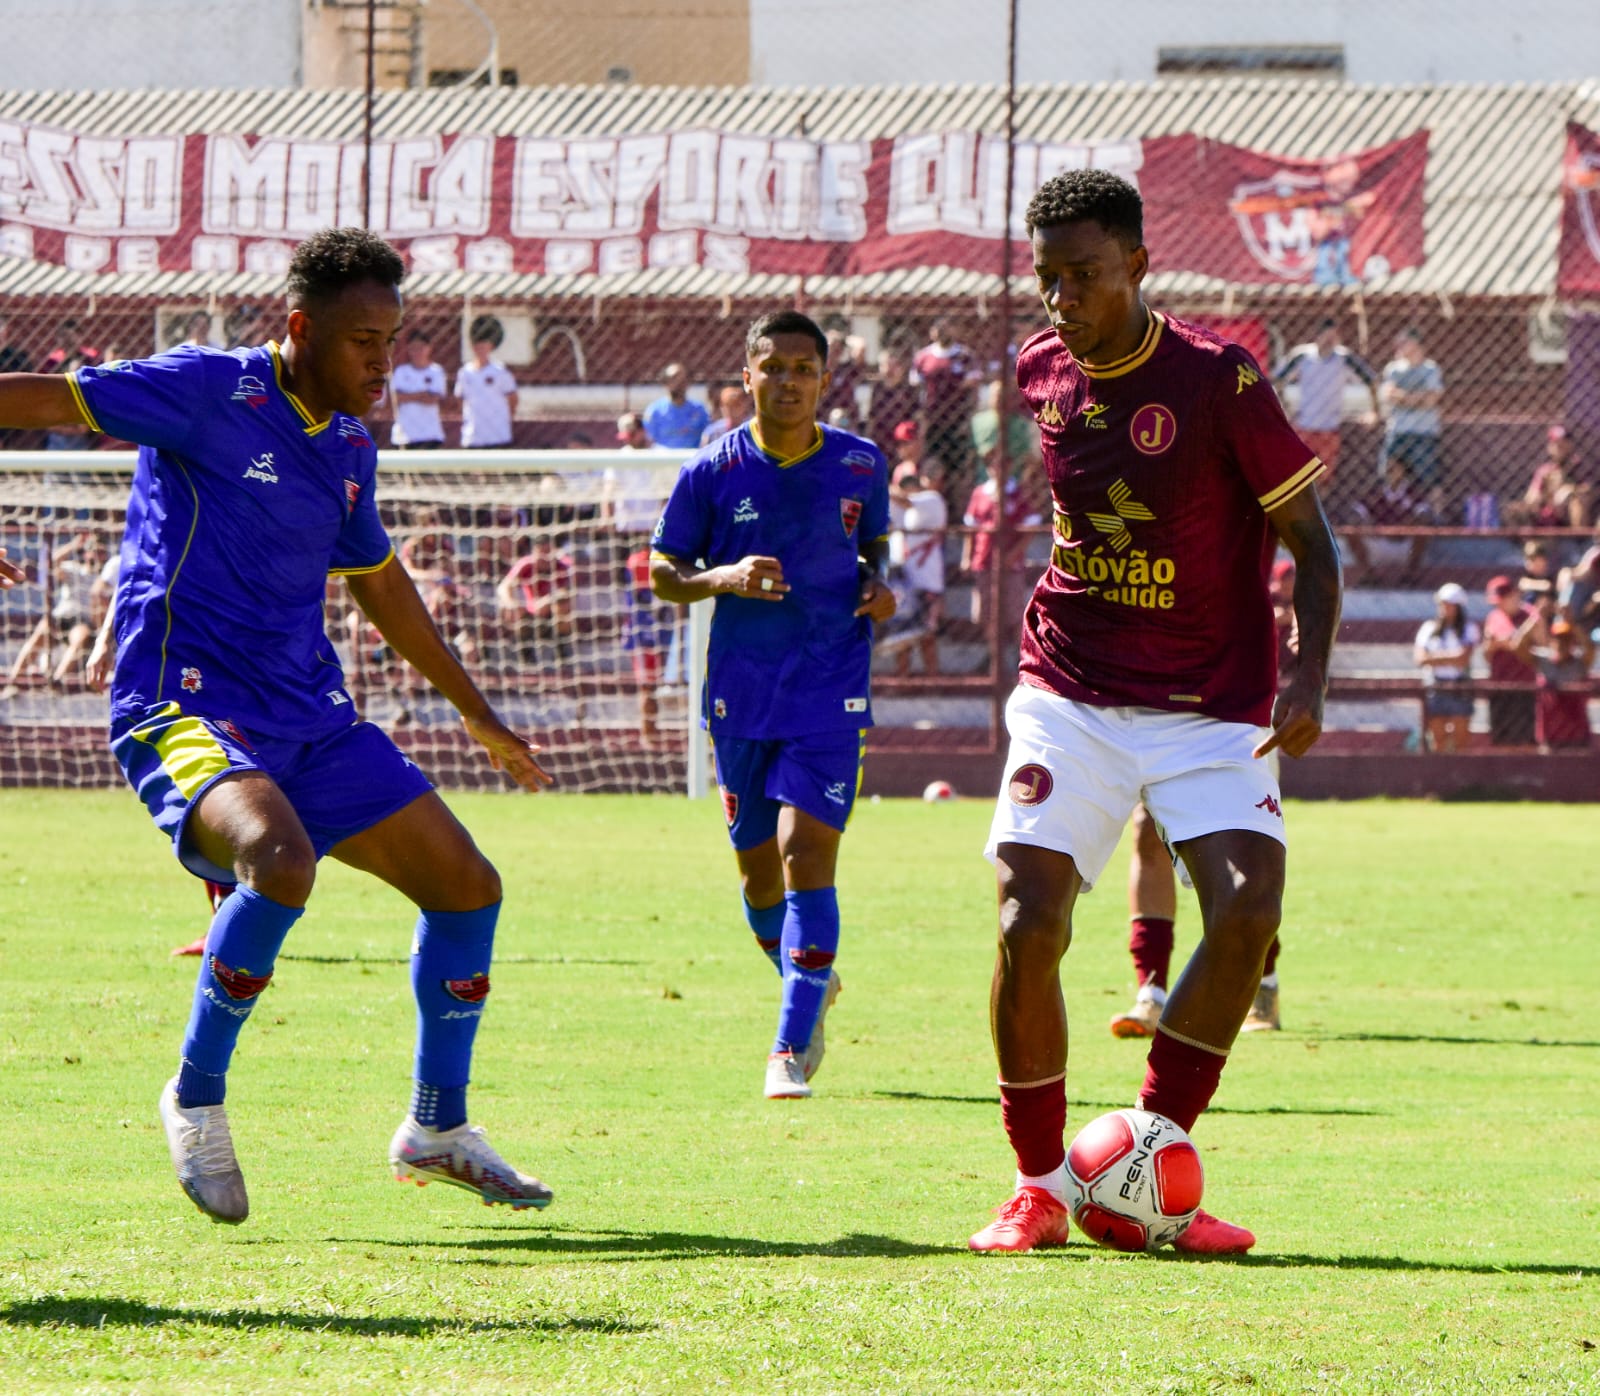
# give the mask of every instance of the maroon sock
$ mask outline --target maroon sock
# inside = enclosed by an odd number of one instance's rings
[[[1276,964],[1281,948],[1279,938],[1275,936],[1267,951],[1263,967],[1263,978],[1270,976],[1275,973]]]
[[[1061,1165],[1065,1158],[1064,1134],[1066,1114],[1065,1077],[1042,1085],[1022,1087],[1002,1084],[1000,1088],[1003,1125],[1016,1155],[1019,1172],[1032,1178],[1049,1174]]]
[[[1172,919],[1146,916],[1132,917],[1129,947],[1140,986],[1153,985],[1164,990],[1168,987],[1168,977],[1174,942],[1174,923]]]
[[[1192,1130],[1197,1119],[1209,1104],[1218,1084],[1227,1057],[1188,1044],[1158,1029],[1147,1059],[1146,1078],[1138,1096],[1140,1108],[1167,1116],[1187,1131]]]

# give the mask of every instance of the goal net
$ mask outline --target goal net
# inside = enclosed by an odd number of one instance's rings
[[[710,757],[697,715],[708,606],[677,607],[657,602],[648,589],[648,550],[654,522],[677,474],[682,452],[384,451],[378,476],[380,509],[394,544],[446,640],[509,726],[542,745],[541,760],[563,790],[707,792]],[[131,454],[104,452],[0,452],[0,545],[27,570],[28,581],[0,594],[0,647],[5,677],[0,693],[0,784],[99,786],[122,782],[105,746],[106,697],[87,686],[84,666],[95,630],[111,601],[133,463]],[[441,788],[504,788],[445,700],[390,650],[339,579],[329,579],[325,621],[360,712],[386,729]]]

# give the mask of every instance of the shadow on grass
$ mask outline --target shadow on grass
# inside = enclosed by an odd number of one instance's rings
[[[614,1261],[637,1260],[681,1260],[699,1257],[764,1258],[825,1257],[840,1258],[903,1258],[943,1255],[964,1247],[922,1244],[884,1235],[852,1233],[831,1241],[805,1242],[669,1232],[539,1230],[511,1232],[495,1229],[489,1234],[460,1239],[409,1240],[329,1237],[329,1243],[412,1249],[448,1248],[489,1253],[512,1251],[555,1255],[566,1259],[585,1256]]]
[[[1573,1263],[1497,1263],[1489,1261],[1434,1261],[1395,1256],[1358,1255],[1330,1256],[1299,1253],[1266,1254],[1204,1259],[1184,1256],[1174,1252],[1162,1252],[1155,1258],[1188,1263],[1231,1264],[1259,1268],[1315,1268],[1339,1271],[1356,1271],[1493,1275],[1560,1276],[1569,1277],[1577,1275],[1593,1280],[1600,1276],[1600,1271],[1593,1264]]]
[[[96,1329],[183,1324],[227,1330],[290,1329],[299,1331],[345,1333],[363,1336],[431,1337],[435,1335],[477,1332],[502,1332],[559,1335],[592,1333],[624,1335],[654,1330],[655,1326],[614,1318],[570,1315],[509,1320],[453,1320],[445,1317],[355,1316],[241,1309],[174,1308],[121,1299],[58,1296],[0,1307],[0,1326]]]
[[[616,967],[636,967],[647,962],[634,959],[556,955],[550,956],[497,955],[493,958],[495,966],[514,965],[544,965],[549,966],[572,965]],[[395,956],[327,955],[280,953],[277,960],[313,964],[334,965],[357,964],[386,965],[409,965],[409,957]]]
[[[1366,1032],[1352,1032],[1335,1034],[1307,1033],[1307,1040],[1319,1042],[1370,1042],[1407,1044],[1478,1045],[1524,1047],[1600,1049],[1600,1041],[1529,1038],[1525,1039],[1439,1035]]]
[[[1347,1107],[1295,1107],[1271,1105],[1251,1108],[1218,1106],[1212,1105],[1206,1109],[1206,1116],[1234,1115],[1246,1116],[1302,1115],[1315,1116],[1378,1116],[1388,1112],[1370,1109]],[[871,1093],[872,1098],[897,1100],[980,1105],[997,1110],[1000,1104],[998,1096],[926,1094],[918,1092],[876,1091]],[[1129,1106],[1128,1100],[1102,1101],[1072,1098],[1069,1103],[1073,1109],[1111,1111]]]

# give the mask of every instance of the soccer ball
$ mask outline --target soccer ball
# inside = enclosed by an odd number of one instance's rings
[[[922,798],[929,804],[949,801],[955,799],[955,792],[953,788],[947,781],[937,780],[928,784],[924,789]]]
[[[1128,1252],[1152,1250],[1176,1240],[1194,1219],[1202,1197],[1203,1173],[1199,1155],[1188,1134],[1168,1117],[1138,1109],[1122,1109],[1099,1116],[1078,1132],[1067,1152],[1068,1200],[1073,1218],[1088,1238],[1111,1249]]]

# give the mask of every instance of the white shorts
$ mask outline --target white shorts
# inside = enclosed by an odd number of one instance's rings
[[[1051,849],[1071,855],[1087,889],[1097,880],[1111,856],[1134,809],[1142,799],[1170,848],[1192,838],[1227,830],[1255,831],[1287,845],[1275,762],[1251,756],[1270,729],[1192,714],[1133,707],[1096,707],[1026,685],[1019,685],[1008,700],[1005,719],[1011,746],[984,856],[994,862],[999,844],[1014,843]]]

